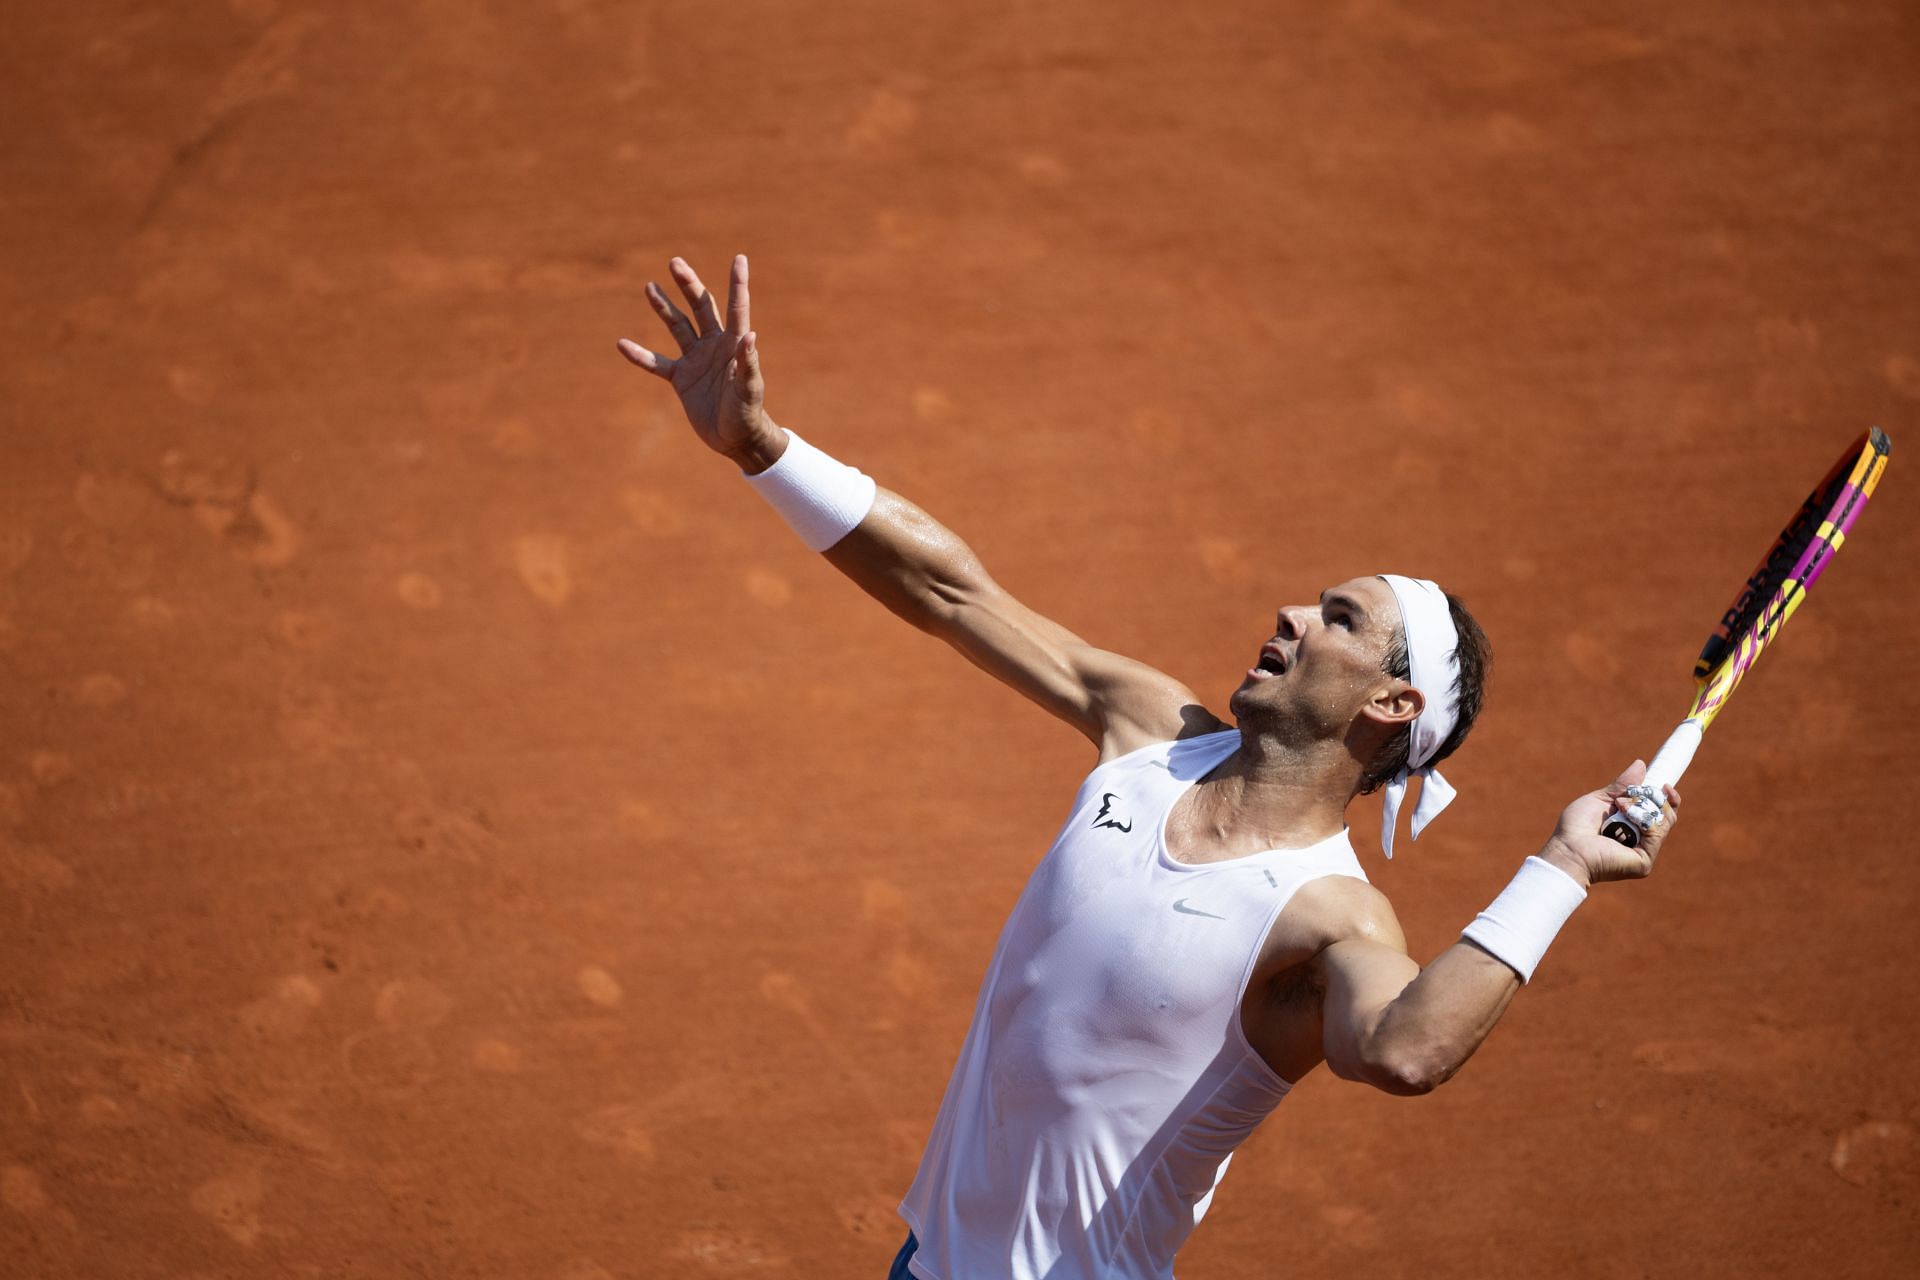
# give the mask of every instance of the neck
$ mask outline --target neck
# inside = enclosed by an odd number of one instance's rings
[[[1190,846],[1204,848],[1226,858],[1273,848],[1303,848],[1335,835],[1345,827],[1345,809],[1358,785],[1353,755],[1342,742],[1284,743],[1243,726],[1241,746],[1196,785],[1182,827]]]

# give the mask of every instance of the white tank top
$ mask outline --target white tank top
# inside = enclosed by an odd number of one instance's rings
[[[1232,1153],[1290,1089],[1249,1045],[1239,1022],[1240,1004],[1260,949],[1280,911],[1300,885],[1329,874],[1365,878],[1344,831],[1305,849],[1270,851],[1201,866],[1175,862],[1165,847],[1165,819],[1177,798],[1235,750],[1240,734],[1233,730],[1150,746],[1096,767],[1081,786],[1065,826],[1031,878],[1000,935],[971,1023],[916,1177],[900,1209],[920,1243],[909,1269],[924,1280],[1163,1280],[1172,1276],[1173,1256],[1203,1216]]]

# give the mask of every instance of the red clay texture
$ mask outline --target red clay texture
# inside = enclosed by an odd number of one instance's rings
[[[680,253],[717,281],[747,251],[772,414],[959,529],[1003,583],[1086,637],[1171,670],[1221,710],[1281,605],[1384,568],[1439,579],[1474,607],[1497,648],[1489,710],[1448,771],[1461,799],[1390,866],[1377,856],[1375,804],[1355,806],[1355,840],[1424,959],[1446,946],[1579,793],[1656,748],[1691,697],[1690,661],[1751,563],[1841,447],[1873,423],[1895,438],[1891,473],[1837,561],[1714,727],[1686,784],[1687,815],[1651,881],[1597,889],[1478,1058],[1429,1099],[1393,1099],[1315,1072],[1240,1155],[1180,1268],[1187,1278],[1910,1275],[1920,1248],[1913,643],[1920,392],[1920,20],[1911,4],[1140,3],[328,4],[273,0],[167,6],[106,1],[13,15],[0,78],[0,1270],[10,1277],[880,1277],[905,1231],[896,1217],[1001,922],[1093,758],[1083,741],[869,602],[787,533],[613,342],[658,335],[640,289]]]

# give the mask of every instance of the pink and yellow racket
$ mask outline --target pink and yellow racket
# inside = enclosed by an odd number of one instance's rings
[[[1721,618],[1695,663],[1696,695],[1689,712],[1655,756],[1642,783],[1629,789],[1630,805],[1607,821],[1602,833],[1630,848],[1637,847],[1647,830],[1660,818],[1664,787],[1676,783],[1690,763],[1706,730],[1761,654],[1791,616],[1842,545],[1885,470],[1891,449],[1889,438],[1875,426],[1853,444],[1799,508]]]

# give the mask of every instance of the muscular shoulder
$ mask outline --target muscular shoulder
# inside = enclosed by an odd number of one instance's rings
[[[1299,889],[1276,920],[1266,940],[1259,963],[1259,970],[1270,975],[1299,967],[1312,970],[1337,944],[1355,941],[1372,942],[1405,953],[1405,937],[1387,896],[1368,882],[1347,875],[1332,875],[1310,881]]]
[[[1103,762],[1154,743],[1197,736],[1229,727],[1200,703],[1192,690],[1176,679],[1148,665],[1116,653],[1085,646],[1074,655],[1074,665],[1097,710],[1102,728],[1101,757]]]
[[[1343,941],[1368,941],[1406,952],[1406,939],[1388,897],[1371,883],[1344,874],[1317,879],[1302,886],[1284,914],[1293,918],[1294,945],[1313,955]]]
[[[1255,979],[1242,1006],[1242,1024],[1252,1045],[1284,1080],[1298,1080],[1323,1060],[1325,1003],[1340,974],[1342,956],[1358,952],[1405,951],[1404,937],[1386,896],[1367,882],[1350,876],[1334,875],[1311,881],[1298,890],[1277,921]]]

